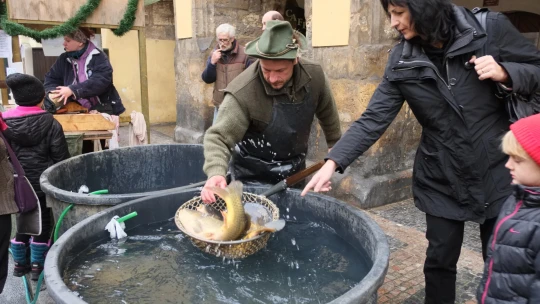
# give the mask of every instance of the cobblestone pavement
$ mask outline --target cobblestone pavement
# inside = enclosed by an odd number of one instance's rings
[[[428,242],[425,238],[425,215],[416,208],[411,199],[401,202],[365,211],[373,220],[377,222],[388,237],[391,252],[388,272],[384,284],[379,290],[379,303],[396,303],[419,304],[424,302],[424,286],[423,265]],[[469,222],[466,226],[464,244],[458,264],[458,270],[456,287],[457,293],[455,303],[476,304],[475,293],[483,272],[483,268],[478,225]]]
[[[165,124],[159,124],[151,125],[150,130],[150,144],[174,144],[174,129],[176,125],[175,123],[169,123]],[[129,123],[124,123],[120,125],[119,132],[119,143],[120,147],[125,147],[129,145]]]

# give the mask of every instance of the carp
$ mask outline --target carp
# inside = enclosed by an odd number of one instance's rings
[[[178,219],[187,232],[201,239],[216,241],[232,241],[242,239],[250,239],[264,232],[274,232],[282,229],[285,224],[285,220],[272,221],[265,223],[261,222],[259,215],[255,215],[256,222],[251,221],[251,216],[246,213],[242,199],[243,184],[238,181],[233,181],[227,188],[223,189],[215,187],[211,190],[224,200],[226,207],[226,211],[221,211],[220,213],[213,208],[203,204],[198,206],[197,210],[185,209],[180,210],[178,214]]]

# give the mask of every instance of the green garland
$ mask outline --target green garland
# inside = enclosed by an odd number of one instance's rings
[[[75,31],[95,10],[99,5],[102,0],[88,0],[88,2],[80,7],[76,15],[71,18],[64,23],[41,31],[30,29],[21,24],[9,20],[7,16],[7,7],[5,2],[0,3],[0,26],[8,35],[13,36],[21,35],[30,37],[39,42],[43,39],[50,39],[69,34]],[[118,28],[113,30],[113,33],[117,36],[121,36],[128,32],[133,26],[136,16],[138,1],[140,0],[129,0],[126,10],[122,19],[119,24]]]

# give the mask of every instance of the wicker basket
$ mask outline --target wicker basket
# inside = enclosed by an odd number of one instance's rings
[[[266,246],[267,242],[270,237],[271,233],[263,233],[253,238],[245,240],[227,241],[218,241],[204,240],[192,235],[186,231],[179,219],[179,212],[183,209],[187,208],[195,211],[199,205],[203,204],[201,197],[195,197],[182,205],[175,214],[175,222],[179,229],[188,236],[193,244],[201,250],[216,256],[221,257],[235,259],[244,258],[257,252]],[[244,203],[252,203],[259,204],[266,208],[268,212],[272,215],[272,220],[279,220],[279,210],[277,206],[264,196],[243,192],[242,199]],[[218,197],[215,203],[210,206],[219,211],[226,210],[226,206],[224,201]]]

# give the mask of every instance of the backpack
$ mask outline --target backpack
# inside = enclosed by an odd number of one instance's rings
[[[528,96],[512,92],[512,90],[507,88],[501,84],[497,83],[498,92],[497,96],[505,102],[507,112],[512,123],[522,118],[540,113],[540,90],[537,91]],[[472,11],[482,27],[487,33],[487,17],[490,12],[488,8],[480,8],[476,7]],[[478,58],[487,54],[487,44],[484,45],[476,54],[477,59]]]

